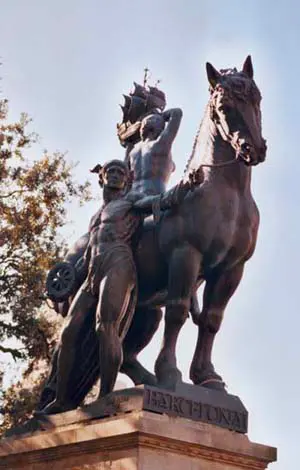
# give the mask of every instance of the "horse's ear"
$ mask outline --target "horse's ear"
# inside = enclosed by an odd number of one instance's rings
[[[213,88],[215,87],[221,75],[208,61],[206,64],[206,69],[208,80],[210,84]]]
[[[253,79],[254,73],[253,69],[252,60],[250,55],[248,55],[243,65],[242,71],[250,78]]]

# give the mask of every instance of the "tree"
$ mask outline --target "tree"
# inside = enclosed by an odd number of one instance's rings
[[[16,361],[20,360],[27,361],[26,381],[36,371],[38,364],[47,364],[50,358],[56,330],[48,317],[49,311],[45,306],[43,294],[46,274],[50,267],[62,257],[65,247],[58,230],[66,223],[66,203],[76,198],[83,202],[89,198],[89,183],[80,184],[75,183],[72,175],[73,165],[68,164],[63,154],[59,153],[50,154],[45,151],[39,159],[31,159],[25,154],[36,142],[38,136],[28,131],[30,120],[26,114],[22,114],[19,120],[13,123],[8,123],[8,100],[0,100],[0,354],[8,355]],[[2,401],[2,413],[16,408],[16,401],[21,398],[16,393],[18,386],[5,392]],[[36,388],[39,387],[40,380],[36,378]],[[0,370],[0,378],[6,373]]]

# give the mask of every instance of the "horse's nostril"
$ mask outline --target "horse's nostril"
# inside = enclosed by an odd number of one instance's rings
[[[245,151],[249,150],[250,147],[249,146],[247,143],[243,143],[241,146],[242,150],[247,150]]]
[[[251,150],[251,146],[247,143],[245,142],[241,144],[241,152],[245,155],[246,155],[250,154]]]

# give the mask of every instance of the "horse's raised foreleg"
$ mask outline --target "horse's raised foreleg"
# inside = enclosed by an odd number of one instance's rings
[[[165,318],[165,326],[163,342],[161,350],[155,364],[155,370],[158,382],[162,387],[171,388],[175,386],[177,382],[181,380],[181,372],[177,369],[176,358],[176,344],[179,333],[188,316],[191,300],[191,296],[194,292],[202,258],[202,256],[195,248],[190,245],[186,244],[174,250],[169,265],[168,296]]]
[[[213,273],[206,282],[203,299],[203,308],[199,317],[198,338],[194,355],[190,370],[190,378],[194,383],[212,388],[224,389],[224,384],[221,377],[215,371],[211,361],[212,349],[215,336],[219,329],[223,318],[223,314],[228,302],[235,291],[242,277],[244,264],[240,264],[229,270],[223,271],[220,273]]]
[[[157,381],[155,376],[142,366],[137,359],[138,354],[148,345],[157,330],[162,317],[162,312],[160,307],[137,307],[131,324],[123,343],[123,363],[121,367],[121,371],[130,377],[133,382],[137,385],[142,384],[155,385]]]

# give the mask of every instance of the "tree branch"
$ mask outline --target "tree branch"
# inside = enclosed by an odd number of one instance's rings
[[[10,353],[15,361],[17,360],[15,359],[20,359],[24,358],[24,356],[19,350],[10,348],[7,348],[1,345],[0,346],[0,352],[6,353]]]
[[[16,194],[22,194],[26,192],[33,192],[29,190],[15,190],[10,193],[6,194],[2,194],[2,196],[0,193],[0,198],[7,198],[12,196]]]

